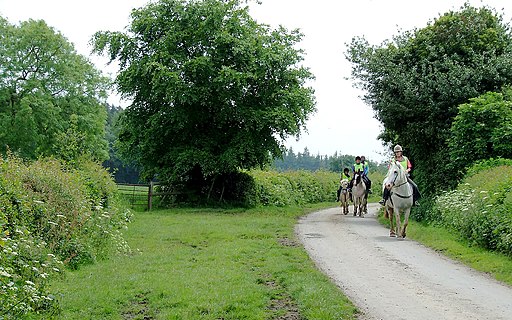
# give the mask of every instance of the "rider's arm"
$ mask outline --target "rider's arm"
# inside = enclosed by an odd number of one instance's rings
[[[409,159],[407,157],[407,170],[406,168],[407,173],[411,173],[410,172],[412,169],[412,165]]]

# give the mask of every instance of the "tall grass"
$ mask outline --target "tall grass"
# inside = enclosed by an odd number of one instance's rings
[[[435,204],[428,218],[431,222],[438,223],[454,231],[470,243],[490,250],[494,250],[512,256],[512,165],[502,165],[495,167],[487,167],[477,164],[481,168],[479,172],[473,170],[462,182],[457,189],[443,194],[437,197]]]

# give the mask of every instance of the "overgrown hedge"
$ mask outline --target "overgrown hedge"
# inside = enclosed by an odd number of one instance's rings
[[[431,222],[438,223],[457,232],[465,239],[474,244],[512,256],[512,160],[500,159],[493,159],[480,162],[469,169],[467,174],[456,190],[444,193],[436,198],[433,208],[429,213],[426,220]]]
[[[12,155],[0,161],[0,319],[17,319],[31,312],[47,312],[56,306],[54,297],[47,289],[48,279],[62,272],[64,266],[75,268],[82,264],[89,263],[104,257],[111,251],[130,251],[120,234],[119,229],[125,226],[130,217],[130,213],[119,210],[116,206],[117,188],[107,171],[98,164],[87,160],[80,161],[71,166],[54,159],[41,159],[34,162],[26,163]]]
[[[277,206],[300,205],[311,203],[316,203],[326,201],[335,201],[336,193],[338,186],[339,175],[335,173],[326,171],[318,171],[314,172],[306,171],[290,171],[286,172],[264,171],[257,170],[249,172],[255,181],[255,192],[258,205],[269,206],[267,205]]]

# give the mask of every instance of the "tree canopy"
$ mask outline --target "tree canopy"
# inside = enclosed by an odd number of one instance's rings
[[[495,11],[487,7],[475,8],[466,4],[458,11],[451,11],[442,15],[422,29],[401,32],[390,41],[385,42],[378,46],[370,45],[363,36],[354,38],[350,44],[346,56],[353,66],[352,76],[358,86],[366,91],[364,100],[373,108],[376,118],[384,124],[384,130],[379,137],[390,144],[400,143],[405,149],[405,153],[415,164],[415,177],[427,194],[446,187],[443,176],[446,172],[449,160],[446,152],[452,123],[458,111],[458,106],[479,95],[489,91],[499,91],[503,85],[510,84],[512,79],[512,40],[509,27]]]
[[[13,26],[5,19],[0,17],[0,152],[5,153],[7,148],[26,158],[35,158],[39,156],[56,155],[69,147],[62,138],[72,132],[78,133],[77,146],[83,153],[88,153],[98,160],[108,159],[107,144],[104,136],[106,113],[103,105],[109,80],[101,75],[86,58],[76,53],[73,46],[66,38],[42,21],[29,20]]]
[[[241,1],[195,0],[162,0],[132,12],[131,23],[124,32],[100,31],[92,39],[96,52],[107,54],[112,61],[119,61],[120,71],[116,79],[119,91],[133,101],[123,114],[119,136],[120,150],[142,168],[144,177],[151,178],[157,173],[159,179],[173,182],[186,180],[194,172],[205,178],[264,165],[283,153],[285,137],[299,135],[309,115],[315,111],[314,91],[305,83],[314,77],[308,69],[302,66],[303,52],[295,46],[303,37],[298,30],[289,31],[282,27],[275,29],[255,21]]]
[[[470,99],[468,103],[460,105],[458,114],[455,118],[451,128],[451,136],[449,140],[450,163],[453,171],[460,173],[460,177],[465,173],[465,169],[476,161],[499,157],[512,159],[512,92],[509,87],[504,89],[504,92],[492,92],[486,93],[478,97]]]

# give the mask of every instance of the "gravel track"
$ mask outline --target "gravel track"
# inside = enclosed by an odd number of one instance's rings
[[[463,320],[500,319],[512,320],[512,288],[501,283],[484,274],[453,261],[430,249],[409,239],[402,240],[388,237],[389,230],[377,222],[376,217],[379,204],[369,204],[368,213],[364,218],[342,215],[340,208],[327,209],[310,214],[300,219],[296,227],[296,233],[311,257],[320,269],[331,278],[361,311],[360,319],[429,319],[459,319]]]

